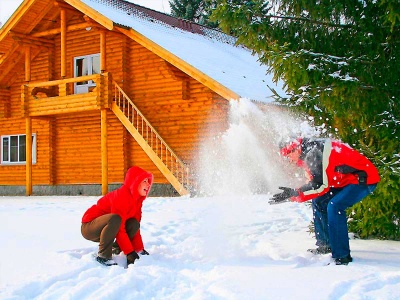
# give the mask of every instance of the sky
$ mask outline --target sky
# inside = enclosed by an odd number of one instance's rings
[[[21,0],[0,0],[0,21],[3,25],[7,20],[13,13],[23,1]],[[170,13],[169,1],[167,0],[136,0],[134,1],[127,1],[130,2],[135,3],[158,11],[166,13]]]
[[[81,219],[84,212],[100,198],[95,196],[60,196],[0,197],[0,300],[40,299],[75,300],[93,299],[231,300],[389,300],[400,299],[400,242],[392,241],[357,239],[353,233],[349,234],[351,253],[354,261],[346,266],[335,266],[330,255],[314,255],[306,250],[315,247],[315,239],[309,228],[313,213],[309,204],[296,202],[270,205],[268,201],[279,185],[298,182],[301,178],[294,172],[282,172],[287,166],[274,150],[273,144],[261,144],[258,135],[265,134],[261,125],[268,121],[269,141],[277,138],[279,132],[301,128],[306,135],[314,130],[303,121],[284,114],[278,117],[258,110],[251,102],[245,100],[238,102],[230,101],[230,127],[217,135],[222,138],[210,148],[199,154],[200,191],[204,195],[197,197],[149,197],[144,201],[141,228],[145,248],[150,254],[139,259],[127,268],[125,254],[113,255],[118,266],[104,267],[95,261],[99,244],[84,239],[80,234]],[[261,186],[261,180],[265,189],[257,193],[254,184]]]

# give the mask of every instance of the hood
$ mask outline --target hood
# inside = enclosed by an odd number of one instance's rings
[[[301,147],[303,140],[303,139],[299,137],[293,140],[287,141],[281,144],[280,147],[280,153],[282,156],[286,156],[288,155],[297,149]]]
[[[142,169],[139,167],[136,166],[129,168],[125,177],[124,184],[130,191],[131,195],[135,197],[136,198],[147,198],[143,196],[139,196],[138,191],[138,187],[141,182],[145,179],[148,178],[150,185],[149,191],[148,194],[149,194],[151,187],[153,183],[153,174]]]

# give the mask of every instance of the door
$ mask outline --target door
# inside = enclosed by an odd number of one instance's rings
[[[89,55],[77,57],[74,58],[74,66],[75,68],[74,73],[74,77],[86,76],[87,75],[100,74],[100,54],[92,54],[94,55]],[[95,88],[95,83],[91,80],[87,81],[75,83],[74,88],[75,94],[84,93],[88,93],[94,86]]]

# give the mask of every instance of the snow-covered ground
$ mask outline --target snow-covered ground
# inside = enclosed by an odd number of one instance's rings
[[[268,205],[269,194],[252,196],[228,196],[197,198],[148,198],[143,204],[142,233],[146,249],[151,253],[127,268],[123,268],[124,258],[122,254],[114,259],[122,266],[104,267],[95,262],[93,256],[97,250],[97,244],[86,240],[80,235],[80,219],[85,210],[96,201],[98,197],[69,197],[63,196],[47,197],[0,197],[0,299],[216,299],[400,299],[400,242],[388,241],[350,239],[354,262],[346,266],[326,265],[331,262],[330,255],[314,256],[306,250],[314,246],[314,240],[308,229],[312,215],[308,204],[288,203],[277,205]]]
[[[354,239],[350,233],[350,244],[354,261],[347,266],[337,266],[331,263],[330,255],[315,256],[306,250],[314,247],[314,239],[308,228],[313,216],[308,203],[286,203],[271,206],[268,201],[279,185],[295,187],[303,180],[300,171],[291,168],[278,156],[277,144],[280,138],[294,134],[315,135],[318,130],[276,108],[262,112],[251,102],[243,100],[231,103],[229,130],[218,133],[210,127],[215,134],[211,140],[204,143],[198,157],[199,193],[202,197],[149,198],[144,201],[141,231],[146,248],[151,254],[143,257],[134,264],[124,269],[125,258],[122,254],[113,258],[121,265],[105,268],[94,260],[98,244],[85,240],[80,233],[81,218],[86,209],[96,202],[99,197],[63,196],[0,197],[0,299],[107,299],[169,299],[173,300],[234,299],[312,300],[337,299],[400,299],[400,242],[390,241]]]

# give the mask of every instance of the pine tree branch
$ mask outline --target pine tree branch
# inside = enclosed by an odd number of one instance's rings
[[[358,27],[353,25],[347,24],[340,24],[329,22],[325,22],[311,19],[302,17],[283,16],[273,15],[269,15],[268,18],[273,18],[280,19],[297,21],[301,21],[319,25],[321,25],[338,28],[356,28]],[[267,16],[263,16],[264,18]]]

